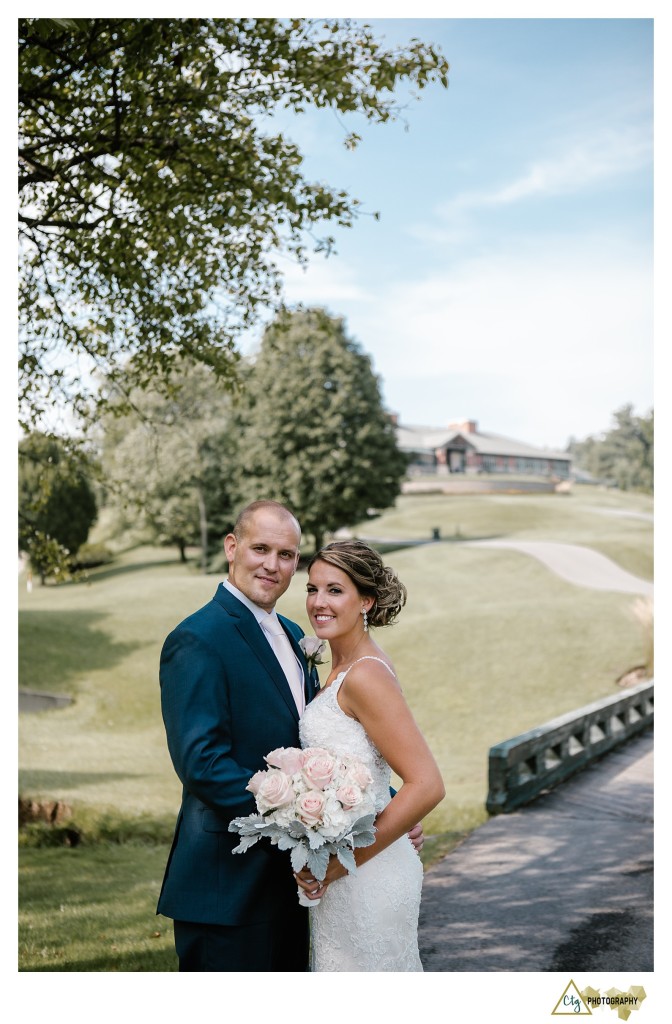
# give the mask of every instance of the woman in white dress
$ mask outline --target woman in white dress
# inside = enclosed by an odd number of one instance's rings
[[[308,704],[300,723],[301,746],[320,746],[336,754],[350,753],[365,761],[374,780],[376,806],[375,843],[355,850],[357,871],[349,874],[332,855],[324,882],[319,883],[306,868],[295,877],[315,905],[311,909],[311,971],[423,971],[418,951],[417,927],[422,883],[422,865],[407,832],[443,799],[445,791],[439,770],[405,700],[391,662],[371,636],[370,628],[392,623],[406,600],[406,588],[372,548],[358,540],[331,544],[319,551],[310,562],[306,607],[316,635],[329,641],[332,669],[320,693]],[[391,768],[403,782],[394,797],[390,793]]]

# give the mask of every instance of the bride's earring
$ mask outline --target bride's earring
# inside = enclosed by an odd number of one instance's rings
[[[366,608],[362,609],[363,620],[364,632],[368,632],[368,616]]]

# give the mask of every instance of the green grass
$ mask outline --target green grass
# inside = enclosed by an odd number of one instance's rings
[[[165,844],[150,845],[132,841],[121,844],[100,842],[92,846],[74,848],[20,848],[21,909],[19,939],[19,962],[21,971],[134,972],[168,972],[177,970],[177,960],[174,952],[172,922],[154,913],[169,847]],[[444,856],[464,838],[463,832],[428,838],[421,856],[426,867]]]
[[[181,794],[167,753],[159,705],[158,658],[163,638],[182,617],[210,599],[218,581],[178,562],[172,551],[141,548],[90,574],[89,582],[27,589],[20,578],[20,683],[26,688],[71,694],[75,701],[67,708],[19,717],[20,795],[67,802],[84,841],[76,848],[21,848],[21,970],[173,970],[165,921],[152,916],[167,853],[167,839]],[[630,596],[594,591],[559,580],[535,560],[510,550],[473,548],[449,543],[389,548],[386,556],[408,587],[409,599],[397,625],[375,634],[395,662],[407,699],[440,764],[446,786],[446,800],[425,820],[426,858],[438,856],[486,818],[487,756],[492,745],[596,699],[616,693],[618,676],[645,659],[646,642]],[[652,512],[649,498],[590,489],[567,496],[404,496],[392,511],[358,528],[359,535],[409,541],[428,537],[437,525],[445,538],[491,536],[561,540],[595,547],[638,576],[652,577],[652,524],[644,519],[608,514],[604,511]],[[304,607],[305,573],[298,573],[282,603],[282,611],[307,626]],[[115,846],[109,838],[132,838]]]
[[[504,536],[519,539],[552,540],[592,547],[618,563],[625,570],[643,578],[651,578],[653,571],[652,522],[635,517],[653,515],[653,501],[650,496],[590,487],[577,487],[568,495],[542,494],[518,495],[406,495],[399,498],[394,509],[359,527],[358,535],[363,537],[403,539],[430,539],[433,528],[438,527],[444,540],[462,540]]]
[[[19,964],[22,971],[134,972],[173,971],[178,968],[173,945],[172,922],[154,914],[166,857],[166,847],[129,843],[114,846],[102,843],[93,847],[70,849],[20,849],[21,911],[19,942]]]

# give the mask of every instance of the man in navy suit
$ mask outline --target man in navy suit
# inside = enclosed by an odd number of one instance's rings
[[[299,746],[298,724],[301,711],[320,686],[315,671],[310,673],[298,643],[303,633],[299,626],[274,612],[276,602],[288,588],[299,562],[300,525],[290,511],[276,502],[258,501],[244,509],[224,543],[230,573],[209,603],[179,624],[164,642],[160,666],[161,702],[170,755],[183,787],[182,802],[156,913],[172,918],[180,971],[304,971],[308,969],[308,911],[298,904],[297,889],[288,854],[261,842],[242,855],[231,854],[240,837],[228,831],[230,819],[256,812],[254,798],[245,788],[253,773],[266,767],[263,756],[275,748]],[[278,638],[287,647],[284,672],[272,646]]]

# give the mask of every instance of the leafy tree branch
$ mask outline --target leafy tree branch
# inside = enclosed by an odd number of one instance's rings
[[[168,381],[183,358],[207,364],[222,381],[233,383],[238,373],[237,335],[281,300],[280,253],[304,262],[311,235],[316,249],[329,252],[334,241],[319,234],[329,222],[351,227],[361,210],[357,199],[336,187],[305,179],[300,149],[273,126],[278,109],[328,108],[341,115],[355,113],[380,124],[402,115],[395,89],[403,82],[420,91],[432,82],[447,86],[448,64],[438,49],[414,39],[402,48],[386,48],[367,26],[349,20],[275,19],[22,18],[19,22],[19,167],[21,271],[20,308],[21,421],[27,429],[39,424],[53,403],[66,401],[76,416],[98,415],[104,400],[91,375],[96,372],[108,381],[119,377],[139,388]],[[352,131],[344,140],[351,149],[359,137]]]

